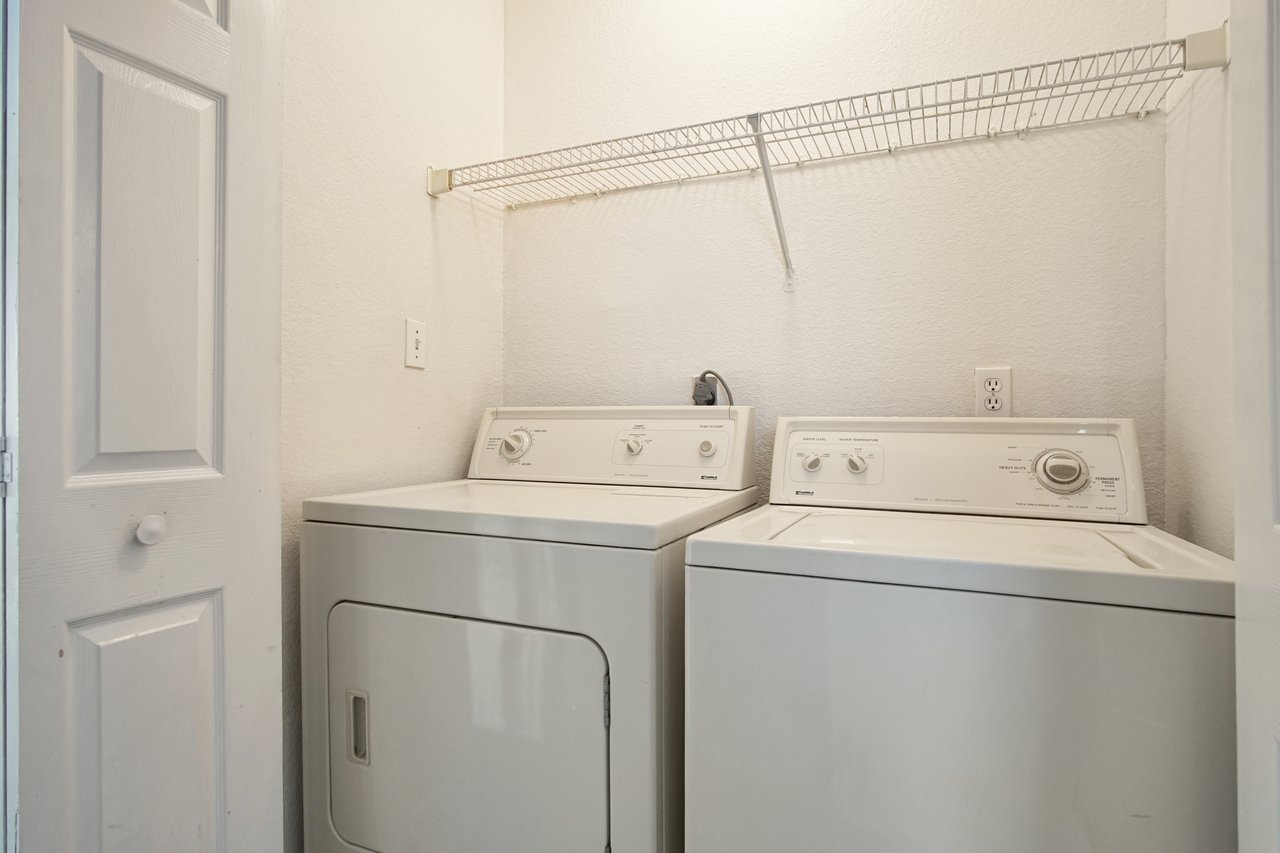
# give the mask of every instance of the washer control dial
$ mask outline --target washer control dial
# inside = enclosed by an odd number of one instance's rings
[[[802,468],[808,472],[816,472],[822,467],[822,457],[815,453],[809,453],[804,456],[801,462]]]
[[[1083,458],[1068,450],[1054,449],[1043,452],[1036,460],[1035,469],[1036,478],[1043,487],[1059,494],[1072,494],[1084,488],[1089,483],[1089,469]]]
[[[698,452],[703,457],[711,457],[716,453],[717,449],[715,442],[710,439],[705,439],[698,444]]]
[[[850,472],[854,474],[862,474],[867,470],[868,464],[866,458],[858,454],[850,454],[847,459],[847,467]]]
[[[627,454],[631,456],[637,456],[643,451],[644,447],[643,443],[638,438],[627,438],[624,443],[624,447]]]
[[[502,439],[499,448],[500,455],[509,461],[514,461],[524,456],[532,445],[532,436],[527,430],[517,429]]]

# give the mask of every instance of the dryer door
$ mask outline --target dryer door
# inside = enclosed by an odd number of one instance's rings
[[[608,743],[605,710],[606,659],[598,646],[584,636],[344,602],[330,611],[328,637],[328,678],[332,823],[348,843],[375,851],[449,853],[526,850],[565,853],[601,853],[608,843]]]

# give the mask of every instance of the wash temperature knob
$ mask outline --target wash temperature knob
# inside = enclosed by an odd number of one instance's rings
[[[801,464],[804,470],[810,472],[816,472],[822,467],[822,459],[818,454],[810,453],[804,457]]]
[[[847,466],[850,472],[856,474],[861,474],[867,470],[867,461],[862,455],[853,454],[848,457]]]
[[[515,430],[502,440],[499,450],[501,455],[508,460],[516,460],[523,456],[528,450],[532,442],[530,434],[524,430]]]
[[[625,441],[624,445],[627,454],[633,456],[639,455],[643,449],[643,443],[638,439],[634,438],[630,438]]]

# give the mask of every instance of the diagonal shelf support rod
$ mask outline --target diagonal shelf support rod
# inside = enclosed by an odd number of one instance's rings
[[[761,121],[759,112],[747,116],[753,135],[759,162],[767,191],[781,251],[785,265],[788,284],[794,285],[795,271],[787,239],[766,141],[761,129]],[[794,289],[791,285],[786,289]]]

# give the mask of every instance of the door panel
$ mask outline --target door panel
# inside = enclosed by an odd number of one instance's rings
[[[216,0],[177,0],[190,8],[198,12],[206,15],[210,18],[216,21],[222,21],[221,10],[224,5]]]
[[[347,842],[371,850],[459,853],[515,850],[600,853],[608,842],[608,766],[604,695],[606,661],[599,647],[583,636],[344,602],[331,610],[328,626],[329,728],[332,823]]]
[[[73,754],[77,760],[72,799],[76,806],[77,849],[112,851],[163,850],[212,851],[223,836],[223,816],[217,802],[223,797],[223,766],[217,746],[223,736],[220,711],[223,658],[219,634],[220,598],[217,594],[121,613],[71,626],[72,681],[76,686]],[[166,780],[144,800],[136,796],[136,780]]]
[[[102,47],[72,36],[74,111],[68,128],[72,150],[73,233],[70,330],[75,419],[70,475],[80,477],[105,472],[153,472],[217,467],[218,393],[220,388],[221,198],[225,195],[222,145],[224,97],[143,69],[144,61],[108,56]]]
[[[21,0],[18,313],[18,408],[22,435],[8,437],[17,458],[19,643],[19,790],[22,846],[38,851],[279,851],[282,837],[279,530],[279,3],[272,0]],[[145,518],[149,537],[135,535]]]

